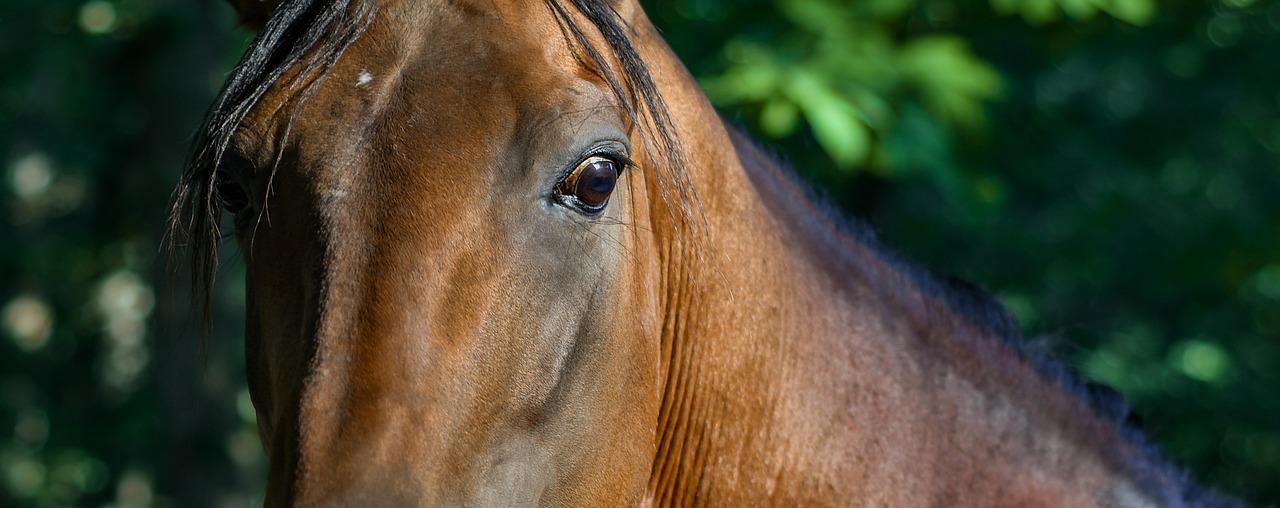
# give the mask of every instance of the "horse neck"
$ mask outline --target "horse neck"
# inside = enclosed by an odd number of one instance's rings
[[[664,267],[661,410],[650,496],[660,504],[710,495],[750,503],[763,494],[786,502],[825,503],[858,497],[878,504],[913,505],[928,502],[987,504],[999,500],[1025,506],[1070,500],[1086,505],[1170,500],[1179,495],[1177,481],[1149,458],[1145,449],[1036,367],[982,324],[960,314],[949,299],[932,293],[920,281],[931,280],[889,259],[873,240],[857,238],[810,199],[808,191],[746,139],[722,124],[683,69],[668,61],[654,66],[673,107],[674,121],[689,151],[689,176],[700,197],[704,231],[687,242],[667,242],[660,253]]]

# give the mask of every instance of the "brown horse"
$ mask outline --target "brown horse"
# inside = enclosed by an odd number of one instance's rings
[[[936,279],[892,255],[862,227],[837,220],[782,168],[720,118],[633,0],[234,0],[243,22],[260,30],[208,119],[179,193],[173,224],[194,248],[198,288],[210,283],[221,210],[231,213],[247,267],[249,384],[270,466],[268,506],[579,505],[1174,506],[1232,504],[1190,482],[1124,425],[1124,404],[1023,348],[1016,323],[990,297],[962,284]]]

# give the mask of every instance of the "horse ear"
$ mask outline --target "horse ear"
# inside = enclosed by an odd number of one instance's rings
[[[280,0],[227,0],[235,8],[241,25],[250,30],[255,31],[260,30],[266,23],[280,2]]]

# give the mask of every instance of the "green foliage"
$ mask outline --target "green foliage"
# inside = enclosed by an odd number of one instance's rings
[[[843,2],[836,0],[748,0],[740,2],[677,0],[650,5],[650,14],[717,104],[778,149],[805,175],[853,213],[869,217],[889,241],[939,272],[959,275],[992,289],[1021,320],[1030,336],[1043,338],[1084,375],[1117,388],[1130,400],[1152,439],[1204,481],[1263,504],[1280,501],[1280,399],[1270,392],[1280,384],[1280,148],[1280,68],[1271,63],[1280,50],[1280,3],[1255,0],[1159,5],[1150,0],[991,0],[989,4],[943,0]]]
[[[904,44],[891,35],[916,6],[915,0],[887,0],[859,3],[830,0],[778,2],[779,14],[795,28],[781,34],[770,32],[762,36],[748,33],[736,36],[725,42],[723,70],[701,80],[709,96],[721,105],[743,107],[759,106],[761,133],[776,139],[791,135],[804,119],[816,140],[838,168],[851,170],[865,163],[885,173],[901,169],[894,164],[904,155],[885,151],[892,146],[886,142],[899,122],[892,104],[908,99],[920,102],[935,118],[957,126],[974,126],[983,123],[983,102],[999,96],[1004,83],[997,72],[970,52],[965,41],[954,36],[932,35],[918,37]]]
[[[983,111],[981,100],[996,97],[1002,88],[1002,79],[990,65],[977,59],[970,53],[964,41],[956,37],[944,36],[929,36],[916,39],[903,46],[901,52],[899,66],[906,81],[913,84],[926,107],[938,118],[959,125],[980,125]]]
[[[1156,7],[1154,0],[991,0],[992,8],[1002,14],[1020,14],[1028,23],[1043,24],[1058,20],[1060,14],[1065,14],[1071,19],[1081,21],[1090,19],[1101,12],[1136,25],[1146,25],[1155,14]]]
[[[166,205],[195,127],[227,70],[234,63],[246,35],[232,31],[230,12],[221,1],[175,2],[144,0],[5,0],[0,9],[0,181],[0,301],[0,506],[197,506],[225,502],[246,505],[262,480],[257,442],[238,458],[232,453],[237,437],[254,431],[233,410],[243,375],[235,348],[239,348],[238,302],[220,308],[217,315],[225,321],[203,366],[186,313],[185,282],[164,269],[160,248]]]

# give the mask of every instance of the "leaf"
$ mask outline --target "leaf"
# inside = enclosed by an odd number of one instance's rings
[[[1069,17],[1076,20],[1086,20],[1095,16],[1098,11],[1098,7],[1096,6],[1097,0],[1057,0],[1058,7]]]
[[[784,98],[773,98],[765,103],[760,114],[760,126],[764,133],[775,138],[780,138],[790,135],[795,129],[799,121],[799,112],[797,106],[792,102]]]
[[[770,64],[740,64],[732,67],[722,74],[718,76],[703,79],[701,85],[708,96],[715,102],[719,104],[734,104],[748,102],[762,101],[775,94],[781,74],[777,68]]]
[[[1155,13],[1155,0],[990,0],[990,5],[998,14],[1019,14],[1030,24],[1042,24],[1057,20],[1059,12],[1065,13],[1070,18],[1078,21],[1092,19],[1100,10],[1116,18],[1138,26],[1148,24]]]
[[[843,27],[844,22],[849,16],[847,8],[836,4],[833,0],[793,0],[777,2],[778,7],[787,18],[798,26],[812,33],[819,34],[827,34],[838,31]]]
[[[1059,10],[1053,0],[1023,0],[1021,8],[1019,9],[1022,16],[1028,23],[1039,25],[1048,23],[1057,19]]]
[[[1134,25],[1143,26],[1149,23],[1154,16],[1156,7],[1154,0],[1099,0],[1099,7],[1115,18],[1125,21]]]
[[[856,112],[846,101],[826,107],[816,107],[806,108],[805,112],[817,140],[824,149],[841,168],[849,168],[865,160],[870,147],[870,134],[866,126],[856,119]]]
[[[784,91],[799,107],[808,121],[816,140],[839,167],[846,169],[865,161],[870,150],[870,131],[862,120],[860,112],[849,100],[835,92],[820,76],[799,70],[792,77]]]
[[[1058,7],[1053,0],[990,0],[990,4],[997,13],[1008,15],[1017,13],[1022,16],[1029,24],[1044,24],[1056,19],[1058,14]]]
[[[908,13],[918,2],[918,0],[868,0],[863,3],[863,8],[867,9],[875,18],[888,20],[899,18]]]
[[[972,124],[982,122],[982,101],[999,97],[1004,87],[1003,80],[999,74],[991,65],[972,54],[962,39],[948,36],[932,36],[916,40],[903,49],[900,56],[900,65],[905,79],[918,90],[933,113],[951,121]]]
[[[847,86],[844,90],[845,94],[850,97],[854,105],[862,115],[863,120],[871,127],[877,129],[891,121],[894,115],[892,107],[884,97],[864,87],[858,86]]]

